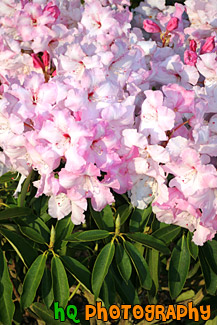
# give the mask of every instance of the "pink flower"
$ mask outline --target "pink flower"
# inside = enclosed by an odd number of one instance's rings
[[[151,135],[151,143],[154,144],[159,141],[163,141],[168,139],[167,138],[165,131],[172,129],[174,125],[175,113],[171,110],[164,106],[163,105],[163,95],[161,91],[154,91],[148,90],[144,92],[147,97],[144,102],[142,106],[141,117],[141,121],[139,129],[143,134],[147,136]]]

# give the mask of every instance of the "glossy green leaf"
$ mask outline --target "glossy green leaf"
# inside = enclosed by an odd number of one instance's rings
[[[19,193],[17,202],[19,207],[24,207],[26,203],[26,197],[30,183],[33,176],[34,172],[32,169],[29,173],[29,174],[26,178],[22,184],[21,192]]]
[[[54,313],[44,305],[38,302],[36,302],[32,304],[30,308],[40,319],[44,321],[46,325],[59,325],[64,324],[59,320],[55,320],[54,317]],[[69,325],[71,324],[69,321],[65,320],[64,322],[65,325]]]
[[[95,241],[106,238],[111,235],[110,234],[107,230],[89,230],[87,231],[83,231],[76,235],[76,239],[80,241],[88,242],[91,241]],[[69,237],[65,239],[70,241],[70,236]],[[72,240],[73,238],[73,236],[71,236]]]
[[[71,257],[67,256],[62,256],[61,259],[66,268],[75,279],[79,282],[89,291],[91,291],[91,274],[89,270],[81,263],[77,260]]]
[[[106,275],[107,275],[111,262],[112,262],[115,251],[115,246],[113,242],[110,242],[103,247],[96,259],[93,269],[91,281],[92,287],[95,297],[96,299],[99,295],[100,291],[101,288]]]
[[[110,206],[108,204],[102,211],[98,212],[94,210],[93,209],[90,205],[90,209],[91,215],[92,216],[98,228],[101,229],[107,230],[111,232],[115,231],[114,230],[114,222],[112,210]]]
[[[183,288],[188,274],[190,263],[190,254],[187,245],[187,240],[184,234],[177,243],[172,252],[171,258],[169,266],[169,270],[168,275],[170,295],[171,295],[172,299],[175,299],[180,293]]]
[[[46,267],[44,271],[43,277],[42,280],[41,290],[42,294],[42,299],[45,304],[47,308],[50,308],[51,304],[52,304],[54,299],[52,283],[52,279],[50,269],[49,269]]]
[[[129,304],[133,306],[141,303],[140,302],[137,292],[136,288],[135,288],[130,280],[126,283],[119,274],[119,273],[116,267],[111,267],[111,270],[115,283],[116,290],[119,295],[124,303],[125,304]]]
[[[74,227],[74,225],[71,220],[71,216],[69,215],[58,221],[55,228],[55,249],[60,248],[61,245],[64,245],[63,246],[67,244],[66,239],[66,237],[70,235]],[[64,240],[65,242],[62,241]]]
[[[12,218],[24,217],[25,216],[31,217],[31,216],[33,213],[31,209],[27,208],[19,207],[15,207],[17,208],[9,208],[4,210],[0,212],[0,220],[6,220]]]
[[[117,208],[116,215],[119,215],[120,217],[120,225],[124,224],[126,220],[127,220],[131,213],[133,209],[133,206],[128,204],[123,204],[125,205],[122,205]]]
[[[53,256],[51,263],[51,271],[53,287],[54,299],[54,301],[58,302],[60,307],[61,307],[65,308],[68,302],[69,296],[69,287],[67,275],[64,267],[59,257]]]
[[[108,272],[103,282],[103,284],[100,293],[100,297],[103,301],[107,309],[116,302],[116,297],[115,282],[113,277],[111,273],[112,272]]]
[[[147,247],[156,249],[157,250],[165,254],[170,254],[170,250],[168,248],[165,244],[165,243],[158,239],[153,237],[154,236],[142,233],[126,233],[127,237],[133,240],[142,244]]]
[[[37,232],[37,231],[30,227],[24,226],[20,226],[20,230],[22,234],[23,234],[27,237],[35,242],[42,244],[45,244],[46,243],[45,239],[41,236],[41,234]]]
[[[200,264],[205,282],[206,289],[209,294],[214,295],[216,294],[217,288],[217,276],[214,272],[210,266],[208,262],[207,257],[205,254],[205,250],[201,249],[199,251],[199,258]]]
[[[213,272],[217,274],[217,241],[213,240],[211,241],[207,241],[200,249],[203,251],[207,261],[211,268],[212,268]]]
[[[78,235],[82,233],[84,231],[80,231],[76,232],[68,236],[64,239],[66,242],[74,242],[72,243],[76,242],[74,243],[79,242],[77,243],[81,242],[77,239]]]
[[[170,242],[176,238],[181,231],[181,227],[180,227],[173,225],[168,225],[168,226],[161,228],[152,233],[152,236],[163,241],[165,244],[169,244]]]
[[[159,253],[157,250],[153,249],[149,249],[148,252],[148,264],[151,277],[153,281],[152,287],[150,291],[148,293],[149,301],[151,304],[155,304],[157,303],[156,296],[158,291],[159,285]]]
[[[121,244],[119,242],[116,246],[115,251],[115,258],[116,264],[120,274],[126,283],[127,283],[131,276],[132,270],[132,266],[131,261],[128,255]]]
[[[34,219],[32,218],[27,217],[23,217],[21,218],[15,219],[16,223],[20,226],[29,227],[36,231],[37,231],[44,240],[44,241],[48,243],[49,242],[50,234],[50,230],[43,220],[42,219],[38,217]]]
[[[40,254],[32,264],[27,273],[24,280],[23,286],[23,290],[20,301],[21,308],[24,309],[30,306],[35,298],[36,292],[40,284],[44,271],[46,263],[47,255],[45,254]]]
[[[198,246],[194,244],[194,242],[192,240],[192,233],[190,232],[188,232],[187,237],[187,242],[190,254],[193,258],[195,260],[197,259],[199,251]]]
[[[1,227],[0,232],[8,241],[17,253],[23,262],[28,268],[37,257],[38,255],[36,250],[30,245],[28,241],[18,234],[14,232],[4,229],[2,229]]]
[[[13,288],[9,275],[7,263],[4,257],[2,250],[0,248],[0,321],[4,324],[10,324],[12,323],[13,315],[15,310],[15,306],[12,300],[12,296]]]
[[[145,259],[144,258],[140,253],[134,246],[134,245],[127,241],[125,241],[124,244],[126,250],[129,255],[134,266],[140,281],[141,286],[146,289],[149,291],[152,285],[152,281],[149,269]]]
[[[139,232],[139,231],[143,232],[147,224],[152,212],[152,207],[150,206],[143,210],[136,208],[134,210],[132,214],[130,219],[129,228],[130,232]]]

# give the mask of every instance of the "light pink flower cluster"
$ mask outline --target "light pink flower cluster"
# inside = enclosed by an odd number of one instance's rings
[[[83,6],[79,0],[43,0],[23,1],[2,0],[0,16],[0,97],[0,145],[2,149],[0,161],[12,170],[18,171],[24,179],[33,168],[39,173],[39,180],[33,183],[37,188],[37,196],[44,194],[49,196],[49,214],[59,220],[71,212],[72,221],[76,224],[83,223],[89,197],[96,212],[115,201],[112,191],[121,194],[128,192],[133,205],[144,210],[150,202],[159,221],[180,225],[194,232],[193,241],[199,245],[212,238],[217,230],[217,123],[217,62],[215,48],[216,39],[215,22],[217,15],[213,16],[212,6],[205,5],[206,1],[187,0],[187,9],[179,3],[174,7],[164,5],[162,1],[148,0],[135,9],[134,15],[128,10],[129,2],[120,0],[87,0]],[[200,31],[194,15],[201,15],[201,8],[206,10],[206,15],[201,18],[206,26]]]

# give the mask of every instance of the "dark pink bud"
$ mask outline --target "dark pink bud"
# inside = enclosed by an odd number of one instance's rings
[[[190,40],[190,42],[189,46],[191,51],[196,52],[197,44],[195,40]]]
[[[53,77],[57,75],[56,69],[52,74]]]
[[[44,64],[45,67],[48,67],[49,65],[49,59],[50,61],[49,55],[47,51],[44,51],[44,52],[42,56],[42,60]]]
[[[43,11],[44,12],[46,11],[50,13],[50,15],[56,19],[57,19],[60,14],[60,11],[58,7],[51,2],[49,2],[45,7]]]
[[[178,27],[179,19],[175,17],[172,17],[169,21],[166,28],[167,30],[167,31],[171,32],[172,31]]]
[[[215,42],[214,40],[215,36],[212,36],[207,38],[205,43],[204,44],[201,49],[200,54],[208,53],[212,51],[215,47]]]
[[[192,66],[195,66],[197,62],[197,55],[194,51],[186,50],[184,53],[184,60],[185,64]]]
[[[161,28],[154,22],[152,20],[146,19],[143,22],[143,26],[146,32],[151,33],[157,33],[161,32]]]
[[[44,71],[45,66],[44,68],[44,64],[34,52],[32,55],[31,53],[31,55],[33,59],[33,64],[35,68],[42,68]]]

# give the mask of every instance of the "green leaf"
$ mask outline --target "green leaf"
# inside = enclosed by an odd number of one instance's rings
[[[217,316],[213,319],[211,319],[206,322],[205,325],[216,325],[217,323]]]
[[[131,276],[132,270],[132,265],[130,259],[128,255],[121,244],[119,242],[116,246],[115,252],[115,256],[116,264],[121,276],[122,276],[123,280],[127,283]]]
[[[129,228],[130,232],[135,232],[139,231],[143,232],[147,224],[152,212],[152,207],[150,206],[143,210],[136,208],[135,208],[130,219]]]
[[[125,241],[124,244],[126,250],[131,259],[132,262],[134,266],[140,281],[141,286],[146,289],[149,291],[152,285],[152,281],[149,270],[148,266],[144,258],[140,253],[134,246],[134,245],[127,241]]]
[[[50,308],[51,304],[52,304],[54,299],[52,283],[52,279],[50,270],[46,267],[43,275],[41,288],[42,292],[42,299],[45,304],[47,308]]]
[[[156,296],[158,291],[159,285],[159,253],[157,250],[153,249],[149,249],[148,252],[148,263],[149,269],[153,283],[151,290],[148,292],[149,302],[152,304],[156,304],[157,302]]]
[[[129,204],[125,204],[123,205],[122,205],[117,208],[116,215],[120,214],[120,225],[124,224],[126,220],[127,220],[130,215],[132,211],[133,207],[130,203],[130,206]]]
[[[71,233],[74,227],[74,225],[71,220],[71,216],[69,215],[58,221],[55,228],[55,249],[57,249],[61,247],[66,246],[67,242],[65,241],[67,236],[69,236]]]
[[[119,274],[119,273],[116,267],[112,265],[111,267],[111,271],[114,279],[115,280],[115,284],[116,290],[122,300],[125,304],[135,305],[140,304],[140,301],[137,292],[136,288],[135,288],[130,280],[126,283]]]
[[[91,291],[91,274],[89,270],[81,263],[77,260],[71,257],[67,256],[62,256],[61,258],[66,268],[75,279],[79,282],[89,291]]]
[[[41,234],[37,232],[37,231],[32,228],[25,226],[21,226],[19,227],[21,232],[21,233],[25,235],[27,237],[35,242],[42,244],[45,244],[46,243],[45,239],[41,236]]]
[[[32,304],[30,308],[40,319],[44,321],[46,325],[60,325],[64,323],[60,321],[61,320],[55,320],[54,318],[54,314],[51,310],[47,309],[45,305],[44,305],[40,303],[36,302]],[[65,320],[64,322],[65,325],[69,325],[71,324],[69,321]]]
[[[159,229],[152,233],[152,236],[161,240],[166,244],[168,244],[178,236],[178,235],[181,231],[181,227],[179,227],[174,225],[170,225]]]
[[[68,302],[69,296],[69,287],[67,275],[64,267],[59,257],[53,256],[51,263],[51,271],[53,287],[54,297],[54,301],[55,301],[59,302],[59,306],[65,308]]]
[[[34,214],[33,213],[31,209],[27,208],[15,207],[17,208],[13,208],[5,209],[5,210],[0,212],[0,220],[6,220],[10,218],[24,217],[25,216],[32,217],[30,216]]]
[[[25,203],[26,203],[25,201],[29,186],[34,173],[34,172],[32,169],[29,173],[29,174],[24,181],[22,185],[22,188],[20,194],[18,196],[18,200],[17,200],[19,208],[20,207],[24,207]]]
[[[45,242],[49,242],[50,234],[50,230],[43,220],[42,219],[38,217],[34,219],[32,218],[27,217],[23,217],[21,218],[15,219],[15,222],[20,226],[29,227],[33,229],[39,233],[41,237],[43,237],[45,241]]]
[[[36,292],[39,286],[44,272],[47,256],[46,254],[40,254],[32,264],[27,273],[24,280],[23,286],[23,290],[20,301],[21,308],[24,309],[30,306],[35,298]]]
[[[28,241],[18,234],[14,232],[4,229],[3,230],[1,227],[0,232],[8,241],[17,253],[23,262],[27,267],[29,267],[37,257],[38,255],[35,249],[30,245]]]
[[[187,237],[187,242],[190,254],[193,258],[195,260],[197,259],[199,251],[198,246],[194,244],[193,240],[192,242],[192,238],[193,234],[190,232],[188,232]]]
[[[211,295],[215,295],[216,294],[217,286],[217,276],[213,271],[208,262],[207,257],[204,250],[200,248],[199,251],[199,259],[203,275],[207,292]]]
[[[169,267],[168,277],[169,281],[169,288],[172,299],[174,299],[179,295],[183,288],[188,274],[190,263],[190,256],[189,251],[187,245],[187,240],[184,234],[179,240],[173,250],[172,253],[170,262]]]
[[[0,184],[2,184],[13,181],[17,176],[17,173],[8,172],[4,174],[0,177]]]
[[[98,212],[94,210],[93,209],[90,205],[90,209],[91,215],[92,216],[98,228],[101,229],[107,230],[111,232],[115,231],[114,230],[114,222],[112,210],[110,206],[108,204],[102,211]]]
[[[107,309],[116,302],[115,297],[116,299],[116,293],[114,280],[112,275],[111,272],[108,272],[103,282],[103,284],[100,293],[100,297],[103,301]]]
[[[12,321],[15,309],[15,306],[12,300],[12,296],[13,288],[9,275],[7,263],[4,257],[2,250],[0,248],[0,319],[3,324],[12,324]]]
[[[142,244],[147,247],[156,249],[157,250],[165,254],[170,254],[170,251],[166,245],[161,240],[157,239],[150,235],[141,233],[136,233],[130,234],[132,233],[126,233],[127,237],[133,240]]]
[[[76,235],[76,239],[80,241],[87,242],[91,241],[95,241],[106,238],[111,235],[110,234],[107,230],[90,230],[88,231],[83,231]],[[73,234],[72,235],[67,237],[66,240],[70,241],[70,238],[74,239]]]
[[[115,246],[113,242],[110,242],[103,247],[96,259],[93,269],[91,281],[94,294],[94,295],[96,299],[99,295],[100,291],[101,288],[106,275],[107,275],[111,262],[112,262],[115,251]]]
[[[179,295],[176,300],[176,303],[181,302],[187,300],[193,300],[194,295],[195,297],[195,292],[193,290],[190,290],[186,291]]]
[[[217,242],[214,240],[210,241],[207,241],[200,249],[203,251],[207,261],[211,268],[212,268],[213,272],[217,274]]]

